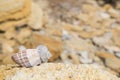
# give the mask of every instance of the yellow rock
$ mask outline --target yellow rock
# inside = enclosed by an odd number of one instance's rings
[[[40,8],[38,4],[32,3],[31,14],[29,19],[28,24],[31,28],[37,30],[37,29],[41,29],[43,25],[43,21],[44,23],[43,18],[43,12],[41,8]]]
[[[16,63],[12,60],[11,56],[13,55],[11,54],[7,55],[3,60],[3,64],[14,64]]]
[[[28,48],[35,48],[39,45],[46,45],[50,51],[52,55],[51,59],[49,60],[52,61],[58,58],[58,57],[61,53],[62,49],[62,40],[58,40],[48,36],[44,35],[37,34],[33,34],[29,39],[30,40],[26,42],[25,46]]]
[[[10,29],[8,28],[20,25],[25,24],[28,19],[28,17],[30,13],[30,9],[31,1],[29,0],[0,0],[0,30],[5,30],[3,31]]]
[[[112,30],[113,34],[113,41],[114,41],[116,45],[120,47],[120,35],[119,37],[120,33],[120,29],[118,28],[116,28]]]

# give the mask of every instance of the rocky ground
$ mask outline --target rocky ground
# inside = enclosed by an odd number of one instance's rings
[[[29,80],[27,79],[32,80],[120,80],[119,78],[118,78],[114,75],[106,71],[100,67],[99,66],[91,65],[84,64],[82,65],[73,65],[69,64],[55,63],[57,64],[53,63],[46,63],[39,66],[37,66],[30,68],[21,68],[16,65],[12,65],[2,66],[0,67],[0,71],[3,73],[0,73],[0,80]]]
[[[34,13],[32,19],[34,23],[38,22],[40,24],[33,25],[31,22],[30,25],[24,25],[21,27],[14,28],[16,27],[14,27],[4,31],[0,31],[0,63],[3,64],[13,63],[10,57],[13,53],[17,52],[20,46],[24,46],[28,48],[33,48],[40,44],[42,44],[47,45],[53,56],[50,60],[56,63],[61,62],[61,63],[72,64],[93,64],[98,66],[102,66],[105,69],[111,73],[120,77],[120,3],[118,2],[117,1],[116,6],[109,4],[104,4],[104,1],[98,0],[45,0],[32,0],[34,3],[32,9]],[[37,25],[41,25],[42,26],[37,26]],[[33,17],[37,17],[37,19],[35,18]]]

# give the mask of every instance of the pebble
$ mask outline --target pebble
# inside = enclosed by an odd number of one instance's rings
[[[102,12],[98,12],[100,16],[104,19],[106,19],[110,18],[110,15],[108,13]]]
[[[116,52],[115,55],[120,58],[120,52]]]
[[[63,30],[62,33],[62,38],[63,40],[67,40],[71,39],[71,37],[69,33],[65,30]]]
[[[88,53],[87,51],[84,51],[80,52],[81,57],[80,60],[82,63],[87,64],[88,63],[92,63],[93,60],[89,58]]]
[[[116,58],[106,58],[105,61],[106,66],[116,71],[116,72],[120,72],[120,59]]]

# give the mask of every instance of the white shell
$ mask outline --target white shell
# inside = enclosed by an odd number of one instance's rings
[[[38,46],[36,49],[29,49],[21,48],[18,54],[17,52],[16,54],[12,56],[12,58],[15,62],[21,66],[26,67],[30,67],[35,66],[48,61],[48,59],[52,56],[50,52],[49,52],[47,47],[43,45]]]

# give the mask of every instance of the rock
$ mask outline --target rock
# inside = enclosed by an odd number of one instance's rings
[[[0,60],[2,63],[3,58],[4,60],[5,55],[4,54],[0,54]]]
[[[103,36],[97,37],[93,37],[93,42],[97,45],[101,47],[113,45],[113,43],[111,39],[112,38],[111,33],[107,33]]]
[[[65,45],[65,47],[69,48],[67,49],[72,49],[77,51],[81,51],[90,50],[90,51],[95,50],[94,47],[89,39],[83,39],[78,36],[79,35],[74,34],[70,35],[73,37],[69,40],[64,41]],[[83,45],[84,45],[84,46],[83,47]]]
[[[106,58],[105,61],[106,66],[114,70],[115,70],[115,71],[120,73],[120,59],[118,58]]]
[[[79,32],[79,36],[86,39],[87,38],[92,38],[96,36],[99,36],[104,34],[104,30],[93,30],[91,31],[83,31]]]
[[[63,34],[62,37],[63,40],[67,40],[71,39],[71,35],[65,30],[63,30],[62,33]]]
[[[80,64],[79,58],[77,54],[73,53],[70,53],[69,55],[73,61],[73,64]]]
[[[114,54],[116,55],[116,56],[120,58],[120,52],[118,52]]]
[[[0,43],[0,54],[2,54],[2,43]]]
[[[55,28],[50,30],[49,28],[50,34],[52,34],[53,36],[60,37],[61,39],[62,35],[62,29],[61,28],[57,28],[53,27]],[[59,30],[56,30],[57,29]]]
[[[37,5],[39,4],[33,3],[32,2],[32,6],[30,18],[28,22],[28,25],[33,29],[38,30],[42,28],[43,24],[43,13],[42,9]]]
[[[7,39],[11,39],[16,37],[16,32],[14,28],[11,28],[4,33],[6,34],[4,34]]]
[[[87,51],[82,51],[80,52],[81,58],[80,59],[81,63],[87,64],[88,63],[92,63],[92,59],[90,59]]]
[[[32,35],[32,31],[28,28],[24,28],[22,29],[16,34],[17,36],[16,35],[16,40],[21,44],[22,44],[26,43],[29,39],[28,38]]]
[[[81,27],[69,24],[64,24],[63,27],[63,29],[69,31],[67,32],[72,32],[70,31],[74,32],[78,32],[84,29]]]
[[[6,64],[15,64],[15,63],[12,58],[11,56],[14,54],[9,54],[3,58],[3,62],[4,66]]]
[[[108,11],[108,12],[112,17],[116,18],[120,18],[120,14],[119,13],[116,9],[112,8],[111,7]]]
[[[116,52],[120,52],[120,48],[116,46],[113,46],[115,45],[109,46],[105,45],[104,48],[108,50],[108,51],[113,53]]]
[[[33,80],[40,80],[38,79],[45,80],[55,79],[64,80],[119,80],[119,78],[114,75],[113,75],[100,67],[99,67],[95,65],[73,65],[69,64],[55,63],[47,63],[43,64],[39,65],[41,66],[37,66],[30,68],[21,68],[16,66],[18,65],[6,65],[6,66],[4,65],[0,66],[0,72],[2,71],[2,73],[0,73],[0,79],[1,80],[5,79],[6,80],[27,80],[25,79]]]
[[[36,33],[35,34],[31,34],[33,35],[28,39],[30,40],[26,42],[25,46],[28,48],[34,48],[39,45],[42,44],[47,46],[50,51],[52,55],[52,58],[49,60],[52,61],[58,58],[61,53],[63,45],[62,47],[62,41],[61,40],[57,40],[51,37],[45,35],[41,35]]]
[[[93,60],[94,61],[96,61],[93,63],[98,64],[104,66],[104,62],[97,56],[95,56]]]
[[[107,58],[116,58],[113,54],[103,51],[98,51],[100,52],[96,52],[96,56],[98,56],[98,57],[106,59]]]
[[[68,57],[70,55],[63,52],[60,54],[60,57],[62,61],[62,62],[66,64],[67,62],[67,64],[71,62],[68,61]]]
[[[108,11],[111,7],[112,9],[112,5],[108,4],[107,4],[103,6],[103,10],[106,11]]]
[[[1,30],[5,31],[10,29],[11,27],[15,27],[20,25],[27,24],[25,23],[29,20],[28,19],[30,12],[31,1],[27,0],[10,0],[8,1],[0,0],[1,4],[0,5],[0,30]]]
[[[110,18],[110,15],[104,12],[99,12],[99,15],[104,19]]]
[[[14,52],[15,50],[15,49],[14,46],[15,48],[18,44],[17,45],[16,41],[12,40],[4,40],[2,44],[2,52],[5,53],[9,54]]]
[[[112,30],[113,34],[113,41],[114,41],[116,45],[120,47],[120,38],[119,33],[120,35],[120,29],[118,28],[116,28]]]
[[[87,12],[96,11],[96,10],[98,7],[94,5],[94,6],[91,4],[85,4],[82,6],[83,10],[85,10]],[[96,8],[95,9],[95,7],[96,7]]]
[[[116,57],[114,57],[116,56],[110,53],[102,52],[97,52],[96,55],[104,59],[105,61],[105,65],[110,68],[118,72],[120,72],[120,59]],[[117,65],[116,66],[116,64],[117,64]]]

